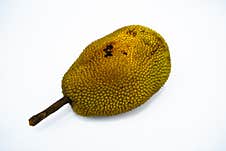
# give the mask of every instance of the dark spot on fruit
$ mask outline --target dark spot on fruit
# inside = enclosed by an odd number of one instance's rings
[[[114,56],[110,53],[107,53],[103,56],[105,57]]]
[[[109,44],[109,46],[108,44],[104,50],[105,51],[112,50],[113,49],[113,45],[111,44]]]
[[[128,53],[126,51],[122,50],[121,52],[123,55],[127,55]]]
[[[141,30],[140,32],[145,33],[145,30]]]
[[[113,45],[111,44],[110,44],[106,46],[107,47],[102,50],[105,52],[104,58],[105,57],[113,56],[112,53]]]
[[[134,29],[132,30],[128,30],[126,33],[126,34],[131,35],[134,37],[138,34],[136,33],[138,32],[134,31]]]

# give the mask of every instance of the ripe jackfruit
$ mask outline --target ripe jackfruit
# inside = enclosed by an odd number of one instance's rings
[[[132,110],[145,102],[156,92],[161,88],[168,78],[171,68],[169,49],[165,41],[160,34],[146,27],[138,25],[131,25],[119,29],[108,35],[91,43],[91,44],[86,47],[79,57],[68,70],[64,76],[62,82],[62,88],[64,97],[42,112],[32,117],[29,121],[30,125],[34,125],[65,104],[69,102],[74,111],[80,115],[85,116],[105,116],[114,115]]]

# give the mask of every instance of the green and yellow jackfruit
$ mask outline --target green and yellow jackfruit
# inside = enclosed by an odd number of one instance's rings
[[[62,88],[64,97],[42,112],[32,117],[29,121],[30,125],[35,125],[50,114],[58,109],[66,103],[70,103],[74,111],[80,115],[85,116],[109,116],[129,111],[139,106],[145,102],[155,93],[161,88],[168,78],[171,69],[170,56],[169,50],[167,44],[161,35],[153,30],[143,26],[137,25],[131,25],[119,29],[108,35],[91,43],[91,44],[86,47],[79,57],[73,64],[65,74],[62,81]]]

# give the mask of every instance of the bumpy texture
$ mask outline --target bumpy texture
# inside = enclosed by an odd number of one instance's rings
[[[164,39],[156,32],[146,27],[138,25],[132,25],[121,28],[110,34],[102,38],[95,41],[86,47],[82,53],[66,73],[63,78],[62,84],[63,94],[71,99],[71,105],[74,111],[79,114],[85,116],[104,116],[113,115],[126,112],[137,107],[146,101],[156,92],[161,88],[168,78],[171,69],[170,58],[168,47]]]

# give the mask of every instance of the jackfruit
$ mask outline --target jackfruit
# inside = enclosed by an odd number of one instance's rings
[[[62,81],[62,90],[64,97],[45,110],[29,119],[29,124],[33,126],[68,102],[72,106],[73,111],[82,116],[109,116],[118,114],[129,111],[139,106],[145,102],[164,85],[168,78],[170,73],[171,67],[170,55],[168,46],[162,36],[150,28],[139,25],[129,25],[121,28],[108,35],[93,42],[85,48],[77,60],[76,60],[65,74]]]

